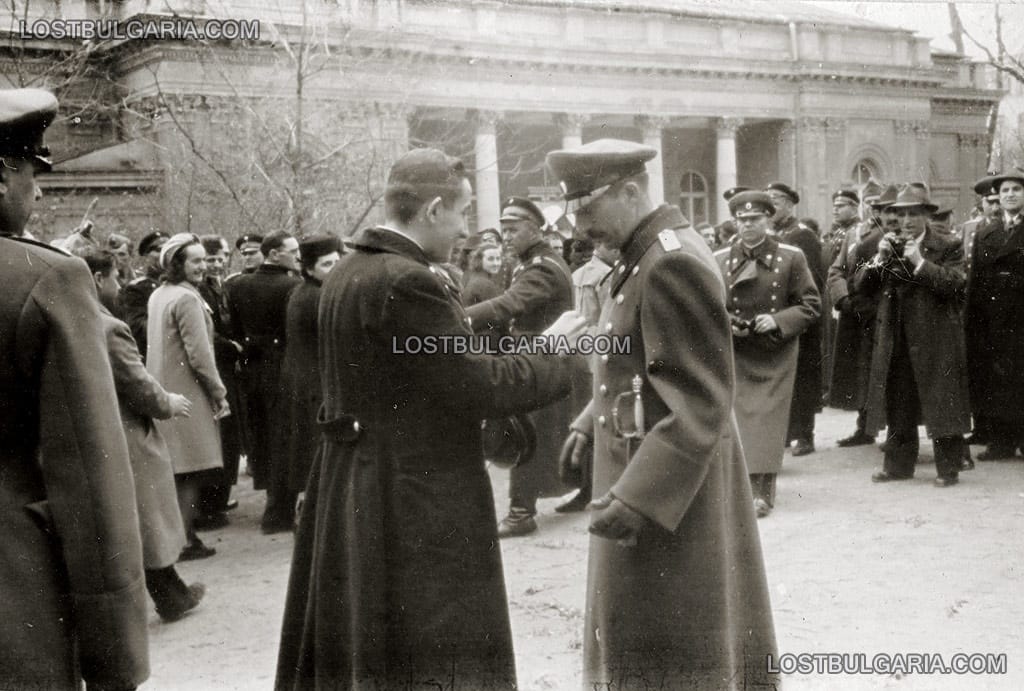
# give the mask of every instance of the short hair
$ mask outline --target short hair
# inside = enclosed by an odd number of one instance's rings
[[[286,231],[274,231],[266,236],[262,241],[260,245],[260,250],[264,257],[268,257],[271,251],[280,249],[287,239],[295,237]]]
[[[82,246],[73,252],[74,255],[83,259],[87,265],[91,274],[99,273],[104,276],[108,276],[115,268],[115,255],[109,251],[105,249],[98,248],[94,246]]]
[[[469,179],[463,162],[436,149],[414,149],[401,156],[391,168],[384,196],[386,217],[404,224],[410,222],[424,205],[439,197],[444,205],[449,208],[453,205],[461,190],[462,180]]]
[[[200,237],[200,242],[207,254],[212,254],[223,251],[227,252],[229,251],[226,239],[219,235],[213,234],[208,234]]]

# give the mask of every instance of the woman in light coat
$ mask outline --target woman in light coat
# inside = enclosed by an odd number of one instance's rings
[[[147,369],[167,391],[184,395],[193,402],[192,415],[186,418],[175,418],[156,422],[167,442],[174,468],[179,503],[188,541],[180,556],[181,560],[205,558],[216,552],[200,541],[194,530],[195,507],[200,487],[219,478],[222,460],[218,419],[230,413],[225,387],[218,373],[214,358],[211,310],[199,294],[197,287],[202,281],[205,270],[205,251],[196,235],[183,233],[168,239],[161,252],[161,264],[165,272],[162,285],[155,290],[149,300],[147,334],[148,342]]]

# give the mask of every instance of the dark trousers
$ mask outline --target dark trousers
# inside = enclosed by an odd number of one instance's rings
[[[1012,450],[1024,443],[1024,431],[1021,424],[1018,420],[1004,419],[986,416],[982,418],[989,445],[996,447],[1005,447]]]
[[[884,459],[884,471],[898,477],[913,477],[918,456],[919,446],[918,426],[923,418],[918,389],[906,341],[900,328],[894,343],[886,386],[886,418],[888,429],[887,450]],[[937,476],[944,477],[956,477],[965,451],[965,443],[961,434],[933,439]]]
[[[776,491],[776,473],[751,473],[749,476],[751,484],[752,494],[755,499],[763,499],[770,507],[774,507],[774,502]]]

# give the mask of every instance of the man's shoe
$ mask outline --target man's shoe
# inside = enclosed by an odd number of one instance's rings
[[[226,514],[221,511],[216,513],[199,516],[194,519],[193,524],[194,529],[204,531],[220,529],[225,527],[231,523]]]
[[[978,454],[977,459],[980,461],[990,461],[1010,459],[1014,457],[1015,453],[1015,447],[1001,444],[990,444],[986,449]]]
[[[961,471],[967,471],[975,469],[975,463],[973,459],[968,455],[961,459],[959,469]]]
[[[768,516],[772,512],[772,507],[763,499],[758,497],[753,500],[753,504],[755,512],[757,518],[763,518]]]
[[[798,439],[792,451],[792,456],[800,456],[809,454],[815,452],[815,447],[812,440],[804,439]]]
[[[906,476],[893,474],[886,471],[881,471],[874,473],[871,477],[872,482],[883,483],[893,481],[908,480],[912,478],[912,476]]]
[[[499,538],[523,536],[537,531],[538,527],[533,514],[513,508],[506,517],[501,520],[498,525],[497,532]]]
[[[215,548],[209,547],[203,544],[200,540],[196,539],[187,545],[181,552],[179,557],[179,561],[189,561],[203,559],[213,556],[216,552]]]
[[[975,432],[966,438],[965,443],[968,445],[988,445],[988,439],[987,435],[977,432]]]
[[[163,621],[170,623],[181,619],[190,611],[194,609],[199,605],[205,594],[206,590],[205,585],[201,583],[195,583],[188,586],[186,595],[173,604],[162,607],[157,607],[157,613]]]
[[[884,453],[887,453],[894,449],[896,443],[892,438],[888,438],[878,446],[879,450]]]
[[[837,446],[842,448],[873,444],[875,440],[874,436],[868,435],[862,431],[858,430],[853,434],[837,441]]]
[[[239,507],[239,503],[237,499],[230,499],[225,505],[223,511],[231,511],[236,509]]]
[[[571,499],[559,505],[554,509],[556,513],[569,513],[582,511],[586,508],[590,501],[591,497],[587,495],[581,490],[574,495]]]
[[[950,476],[942,476],[936,477],[933,484],[937,487],[943,488],[952,486],[958,483],[958,478],[955,474]]]

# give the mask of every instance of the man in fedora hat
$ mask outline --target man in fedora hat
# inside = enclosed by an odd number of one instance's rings
[[[605,354],[594,359],[593,400],[573,425],[572,443],[578,458],[593,449],[593,503],[584,644],[584,687],[591,688],[645,689],[653,678],[664,688],[771,688],[779,682],[764,663],[775,649],[774,631],[747,471],[733,412],[734,365],[725,287],[710,249],[674,205],[655,206],[650,199],[645,164],[656,156],[655,149],[627,141],[605,139],[548,154],[547,163],[575,211],[578,228],[596,241],[622,252],[610,276],[610,296],[600,314],[600,332],[630,339],[630,353]]]
[[[829,402],[832,407],[857,411],[856,429],[852,434],[837,441],[839,447],[849,447],[874,443],[875,437],[866,433],[866,405],[878,296],[877,292],[864,293],[857,290],[853,280],[857,270],[875,256],[884,232],[885,214],[895,217],[895,213],[886,211],[895,202],[898,192],[896,185],[891,185],[867,202],[872,211],[871,218],[846,235],[842,248],[828,272],[828,288],[832,304],[839,313],[835,335]]]
[[[34,175],[51,170],[42,134],[57,115],[58,104],[52,93],[37,89],[0,90],[0,268],[0,410],[0,456],[0,547],[5,555],[0,580],[0,689],[80,689],[83,678],[90,689],[133,689],[149,675],[145,584],[133,478],[98,304],[86,264],[53,247],[20,237],[41,193]]]
[[[957,240],[941,236],[928,228],[929,217],[938,207],[929,200],[927,190],[910,184],[901,191],[890,208],[900,217],[901,233],[898,238],[880,240],[876,257],[856,270],[854,285],[856,292],[880,295],[867,405],[866,434],[874,434],[884,426],[888,428],[883,470],[871,476],[876,483],[912,479],[919,450],[918,425],[923,421],[934,444],[937,475],[933,484],[941,488],[956,484],[965,448],[963,435],[970,427],[963,328],[960,314],[966,281],[962,248]]]
[[[991,177],[991,189],[998,189],[1001,212],[983,223],[974,234],[968,245],[970,253],[967,289],[966,329],[971,408],[977,426],[987,434],[988,448],[976,457],[983,461],[1011,458],[1024,441],[1024,356],[1020,347],[1024,330],[1024,197],[1024,172],[1017,170]]]
[[[819,315],[799,337],[799,350],[787,432],[786,443],[795,442],[792,452],[793,457],[815,452],[814,440],[815,416],[822,406],[822,325],[826,317]],[[797,247],[803,252],[815,286],[823,299],[827,265],[822,264],[822,245],[816,233],[798,222],[793,212],[800,199],[799,194],[787,184],[780,182],[773,182],[766,186],[765,191],[775,207],[775,213],[771,219],[771,226],[779,242]],[[831,312],[828,303],[821,306],[821,315],[827,315]]]

